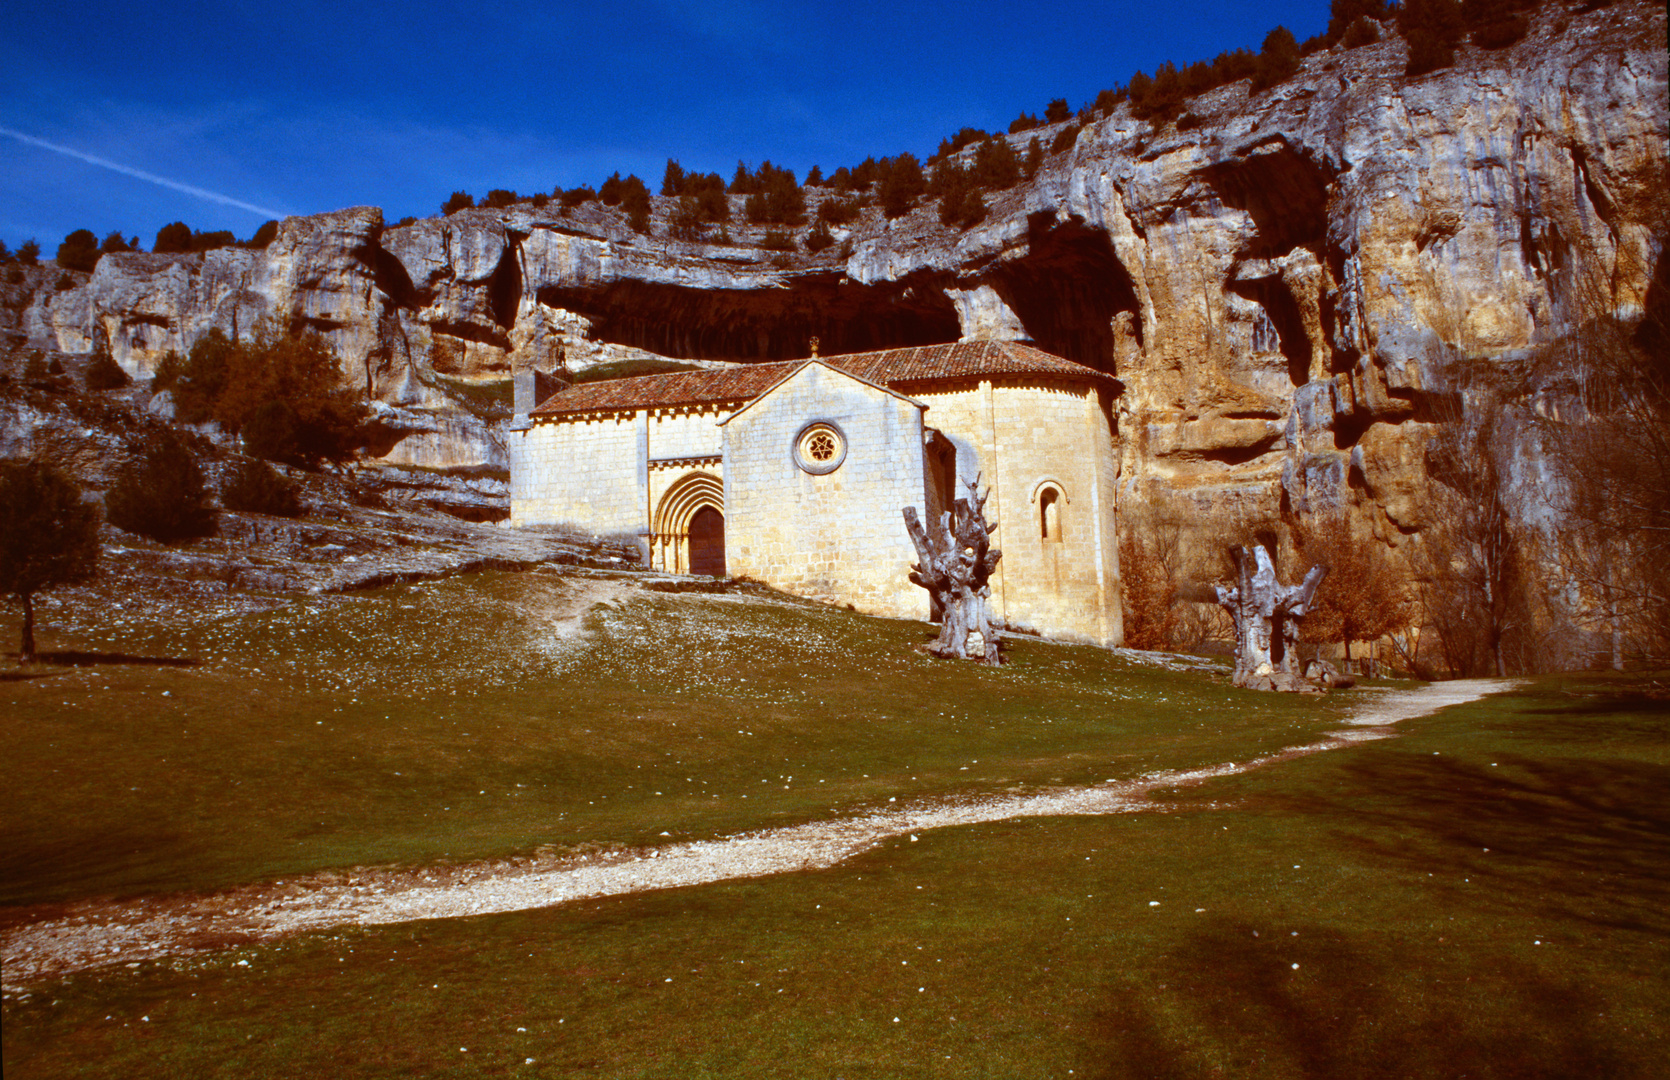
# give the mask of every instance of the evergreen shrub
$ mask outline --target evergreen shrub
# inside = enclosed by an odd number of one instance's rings
[[[233,468],[224,481],[221,490],[221,501],[227,509],[286,517],[295,517],[303,513],[299,486],[263,461],[245,459]]]
[[[120,472],[106,497],[107,519],[118,528],[166,543],[213,534],[216,514],[208,504],[203,473],[189,447],[172,433],[164,432],[154,437],[148,446]]]

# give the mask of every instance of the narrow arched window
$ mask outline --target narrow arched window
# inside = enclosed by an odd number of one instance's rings
[[[1060,494],[1054,487],[1045,487],[1040,494],[1038,502],[1040,534],[1043,541],[1058,543],[1062,541],[1062,526],[1060,510]]]

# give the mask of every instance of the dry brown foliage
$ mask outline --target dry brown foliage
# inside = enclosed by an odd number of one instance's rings
[[[1213,600],[1210,585],[1231,580],[1235,574],[1229,551],[1268,529],[1269,523],[1241,509],[1234,508],[1202,513],[1201,509],[1154,500],[1137,502],[1122,510],[1120,551],[1126,647],[1162,651],[1190,651],[1210,640],[1231,640],[1234,632],[1227,615]]]
[[[1598,634],[1612,666],[1621,670],[1630,659],[1655,665],[1670,661],[1670,269],[1662,253],[1670,236],[1670,201],[1662,197],[1652,211],[1659,255],[1649,276],[1624,249],[1611,273],[1594,269],[1607,264],[1591,255],[1569,271],[1565,299],[1576,331],[1544,353],[1538,382],[1562,391],[1568,409],[1552,423],[1549,442],[1563,491],[1554,499],[1565,524],[1557,538],[1557,568],[1575,598],[1573,617],[1579,627]],[[1648,280],[1644,297],[1615,296],[1615,281]]]
[[[1161,651],[1172,648],[1173,606],[1177,588],[1174,576],[1155,537],[1128,531],[1120,541],[1120,568],[1123,588],[1125,647]]]
[[[1299,520],[1292,528],[1292,540],[1304,566],[1323,565],[1329,569],[1300,625],[1303,640],[1314,643],[1340,642],[1349,656],[1352,642],[1371,641],[1408,629],[1415,613],[1413,584],[1405,568],[1391,557],[1384,545],[1373,539],[1361,540],[1354,535],[1349,521],[1342,513]]]

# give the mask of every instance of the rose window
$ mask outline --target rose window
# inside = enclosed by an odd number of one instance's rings
[[[841,466],[847,454],[847,443],[843,432],[834,424],[824,420],[808,425],[800,431],[793,444],[793,455],[796,465],[805,472],[815,475],[821,475],[833,472]]]
[[[833,459],[836,453],[836,445],[833,436],[826,432],[818,431],[809,438],[807,446],[807,456],[818,463],[824,463]]]

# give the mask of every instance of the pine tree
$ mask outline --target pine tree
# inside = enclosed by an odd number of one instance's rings
[[[1035,177],[1041,166],[1044,159],[1044,153],[1039,138],[1034,135],[1029,142],[1027,155],[1023,167],[1024,175],[1030,181]]]
[[[159,230],[153,243],[152,252],[157,253],[183,253],[191,251],[192,230],[182,222],[177,221],[164,226]]]
[[[887,160],[885,170],[880,180],[878,195],[885,216],[890,219],[902,216],[909,211],[916,201],[926,190],[927,184],[918,160],[912,153],[906,152]]]
[[[1462,0],[1462,14],[1474,44],[1486,49],[1504,48],[1522,39],[1528,31],[1528,20],[1516,10],[1529,5],[1525,0]]]
[[[1000,191],[1014,186],[1021,179],[1021,163],[1007,139],[998,137],[990,137],[977,146],[974,157],[974,172],[976,184],[988,190]]]
[[[215,513],[208,504],[203,473],[190,449],[173,433],[163,433],[121,471],[105,499],[110,522],[119,528],[166,543],[207,535],[215,530]]]
[[[1397,9],[1399,26],[1410,47],[1405,75],[1418,76],[1453,64],[1455,49],[1462,39],[1464,28],[1460,3],[1456,0],[1405,0]]]
[[[1331,0],[1329,22],[1324,36],[1329,43],[1339,42],[1351,27],[1361,19],[1386,20],[1392,13],[1383,0]]]
[[[1266,35],[1258,58],[1259,66],[1252,85],[1252,91],[1256,93],[1287,80],[1298,70],[1300,55],[1298,43],[1292,32],[1283,26],[1278,26]]]
[[[78,229],[67,235],[57,249],[55,260],[61,268],[91,273],[95,266],[99,257],[98,240],[94,233],[86,229]]]
[[[686,173],[680,164],[676,160],[669,158],[665,168],[660,193],[664,197],[674,197],[685,194]]]
[[[96,573],[99,552],[97,508],[83,501],[78,487],[54,469],[37,462],[0,464],[0,592],[18,599],[24,611],[19,661],[30,664],[35,658],[33,599],[36,593],[51,586],[82,581]]]

